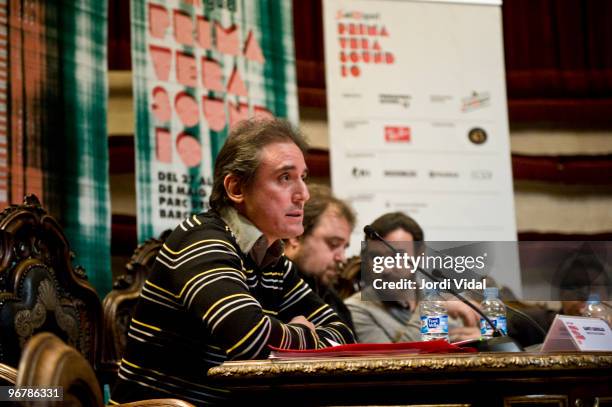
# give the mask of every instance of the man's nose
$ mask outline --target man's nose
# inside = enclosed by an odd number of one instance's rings
[[[338,263],[344,263],[346,260],[346,252],[344,247],[339,247],[341,248],[337,248],[334,254],[334,260]]]
[[[296,188],[296,191],[294,195],[294,199],[298,201],[302,201],[304,202],[308,201],[310,197],[309,193],[308,188],[304,180],[300,179]]]

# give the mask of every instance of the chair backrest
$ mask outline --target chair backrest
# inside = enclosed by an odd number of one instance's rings
[[[346,299],[356,292],[361,290],[360,283],[360,278],[361,258],[358,256],[353,256],[347,260],[342,269],[335,285],[335,288],[341,299]]]
[[[12,205],[0,212],[0,363],[16,366],[19,361],[22,350],[28,339],[38,332],[52,332],[70,345],[79,350],[92,365],[96,366],[100,359],[102,344],[101,338],[102,310],[100,301],[95,290],[88,282],[84,270],[72,265],[73,254],[58,222],[44,210],[35,196],[31,195],[25,198],[23,205]]]
[[[25,347],[18,367],[16,383],[16,387],[63,387],[63,401],[55,404],[50,402],[46,405],[59,405],[97,407],[103,406],[102,392],[93,369],[86,359],[75,349],[67,345],[56,336],[51,333],[43,332],[32,337]]]
[[[132,313],[144,284],[151,271],[157,255],[170,231],[169,230],[162,233],[159,238],[152,238],[139,245],[135,250],[129,261],[125,266],[123,273],[116,278],[113,285],[113,290],[103,300],[105,343],[102,357],[105,365],[117,365],[125,348],[127,340],[127,332]]]
[[[63,400],[58,402],[48,401],[38,401],[32,405],[40,406],[103,407],[102,391],[93,368],[89,363],[76,349],[67,345],[56,336],[51,333],[43,332],[32,337],[25,346],[18,368],[15,386],[40,388],[59,387],[63,389]],[[122,404],[119,406],[126,407],[195,407],[191,404],[177,399],[151,399]]]

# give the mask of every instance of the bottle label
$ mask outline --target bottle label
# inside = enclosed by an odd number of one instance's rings
[[[421,334],[448,334],[448,315],[439,315],[437,316],[421,316]]]
[[[496,317],[489,317],[493,325],[500,331],[505,334],[507,334],[507,321],[505,316],[500,316]],[[488,324],[484,318],[481,318],[480,327],[481,325],[481,336],[487,336],[492,337],[494,333],[494,329]]]

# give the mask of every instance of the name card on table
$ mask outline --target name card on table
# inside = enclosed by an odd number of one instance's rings
[[[562,351],[612,351],[612,331],[606,322],[597,318],[578,317],[572,316],[557,315],[554,320],[541,348],[541,352]]]

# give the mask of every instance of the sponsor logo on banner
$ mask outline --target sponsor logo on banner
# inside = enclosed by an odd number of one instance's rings
[[[468,135],[469,140],[474,144],[480,145],[481,144],[485,143],[487,139],[487,134],[485,130],[481,128],[476,127],[469,130]]]
[[[363,95],[360,93],[342,93],[341,96],[342,98],[349,99],[359,99],[363,98]]]
[[[358,128],[361,126],[369,125],[367,124],[370,123],[366,120],[347,120],[343,122],[343,125],[344,129],[350,130]]]
[[[385,177],[398,177],[413,178],[417,177],[417,171],[415,170],[384,170],[384,173],[383,173]]]
[[[385,142],[411,142],[411,128],[406,126],[385,126],[384,131],[385,129]]]
[[[385,24],[379,22],[380,18],[380,13],[366,13],[356,10],[345,10],[339,9],[336,13],[335,17],[337,29],[337,39],[340,50],[339,54],[340,70],[341,77],[345,78],[350,77],[355,78],[361,76],[367,67],[377,66],[387,66],[395,64],[395,54],[386,49],[386,43],[391,36]]]
[[[377,155],[376,154],[372,152],[352,151],[346,151],[344,155],[345,157],[350,159],[357,158],[373,158]]]
[[[474,91],[471,95],[462,99],[462,103],[461,112],[468,112],[489,106],[490,104],[490,94],[487,92],[478,92]]]
[[[431,122],[431,126],[434,128],[452,128],[456,127],[455,123],[451,122],[435,121],[437,122]]]
[[[458,178],[459,176],[459,172],[445,171],[430,170],[429,175],[430,178]]]
[[[492,171],[488,170],[473,170],[471,173],[471,177],[472,179],[481,180],[488,180],[492,179],[492,175],[493,175]]]
[[[379,103],[382,104],[399,105],[405,108],[409,108],[412,97],[411,95],[395,94],[379,94]]]
[[[351,173],[354,178],[360,178],[369,177],[371,174],[371,172],[367,169],[355,167],[354,166],[351,172]]]
[[[375,200],[375,194],[371,193],[365,193],[361,194],[353,195],[347,197],[346,199],[350,204],[358,203],[371,202]]]
[[[430,95],[430,102],[433,103],[445,103],[453,100],[453,96],[451,95]]]

